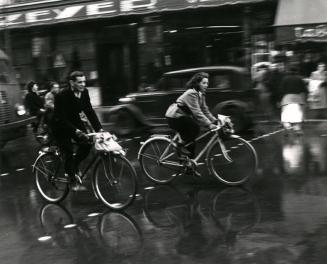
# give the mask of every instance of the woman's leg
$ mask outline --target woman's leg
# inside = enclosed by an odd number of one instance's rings
[[[191,154],[190,153],[190,158],[194,158],[195,154],[195,145],[194,140],[196,139],[200,132],[200,127],[196,122],[195,120],[190,117],[186,116],[185,117],[175,118],[169,118],[168,121],[169,126],[173,129],[177,131],[180,135],[182,139],[186,144],[189,143],[193,143],[186,147],[186,148]]]

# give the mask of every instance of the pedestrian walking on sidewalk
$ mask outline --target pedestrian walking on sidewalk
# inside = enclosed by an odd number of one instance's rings
[[[297,134],[302,134],[302,124],[304,120],[304,111],[305,107],[306,99],[308,93],[306,85],[302,78],[297,74],[297,69],[292,67],[283,79],[280,86],[280,90],[281,102],[280,101],[281,109],[281,121],[285,129],[289,131],[293,131]]]
[[[321,62],[319,64],[318,62],[317,70],[311,73],[309,84],[309,93],[308,100],[311,111],[313,114],[313,118],[327,118],[327,92],[326,88],[327,86],[326,80],[327,82],[327,74],[326,67],[325,63]]]

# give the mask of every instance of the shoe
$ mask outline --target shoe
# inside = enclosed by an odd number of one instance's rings
[[[80,171],[76,171],[78,172],[75,174],[75,181],[80,184],[83,184],[82,177],[81,178],[82,174]]]
[[[198,178],[199,178],[203,177],[201,175],[197,170],[190,167],[188,167],[185,172],[186,175],[190,175],[194,176]]]
[[[198,178],[202,178],[202,176],[197,170],[193,170],[193,176],[197,177]]]
[[[188,158],[191,154],[191,152],[186,149],[184,145],[185,144],[179,143],[177,143],[177,149],[178,155],[182,156],[180,155],[188,156]]]
[[[76,183],[71,187],[72,191],[78,192],[79,191],[87,191],[87,188],[84,186],[78,183]]]

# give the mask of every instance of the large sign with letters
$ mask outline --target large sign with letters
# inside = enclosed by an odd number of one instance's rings
[[[305,41],[327,41],[327,24],[321,24],[319,25],[314,25],[295,27],[294,30],[295,38],[296,40]]]
[[[267,0],[108,0],[106,1],[89,1],[91,2],[72,5],[65,5],[51,8],[42,8],[18,12],[10,12],[6,13],[6,8],[4,8],[2,14],[0,14],[0,30],[3,28],[24,27],[29,26],[65,22],[70,21],[91,19],[133,14],[142,14],[172,10],[179,10],[189,8],[226,5],[231,4],[246,3],[261,2]]]

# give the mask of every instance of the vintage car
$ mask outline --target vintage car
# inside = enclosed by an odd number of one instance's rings
[[[25,136],[27,129],[27,125],[31,123],[35,118],[28,115],[23,104],[22,92],[16,79],[16,74],[10,63],[9,57],[0,49],[0,149],[9,141]]]
[[[206,100],[209,107],[213,114],[219,113],[231,116],[237,132],[248,128],[252,123],[252,119],[251,115],[254,111],[255,105],[255,92],[251,87],[251,77],[249,72],[244,68],[232,66],[209,66],[168,72],[164,73],[155,86],[146,88],[144,92],[137,92],[128,94],[124,97],[119,99],[119,104],[111,108],[107,114],[110,123],[114,124],[112,128],[114,132],[121,135],[128,134],[141,127],[151,127],[166,124],[165,113],[170,104],[174,102],[185,90],[185,83],[197,72],[205,72],[209,73],[209,86],[207,90]]]

